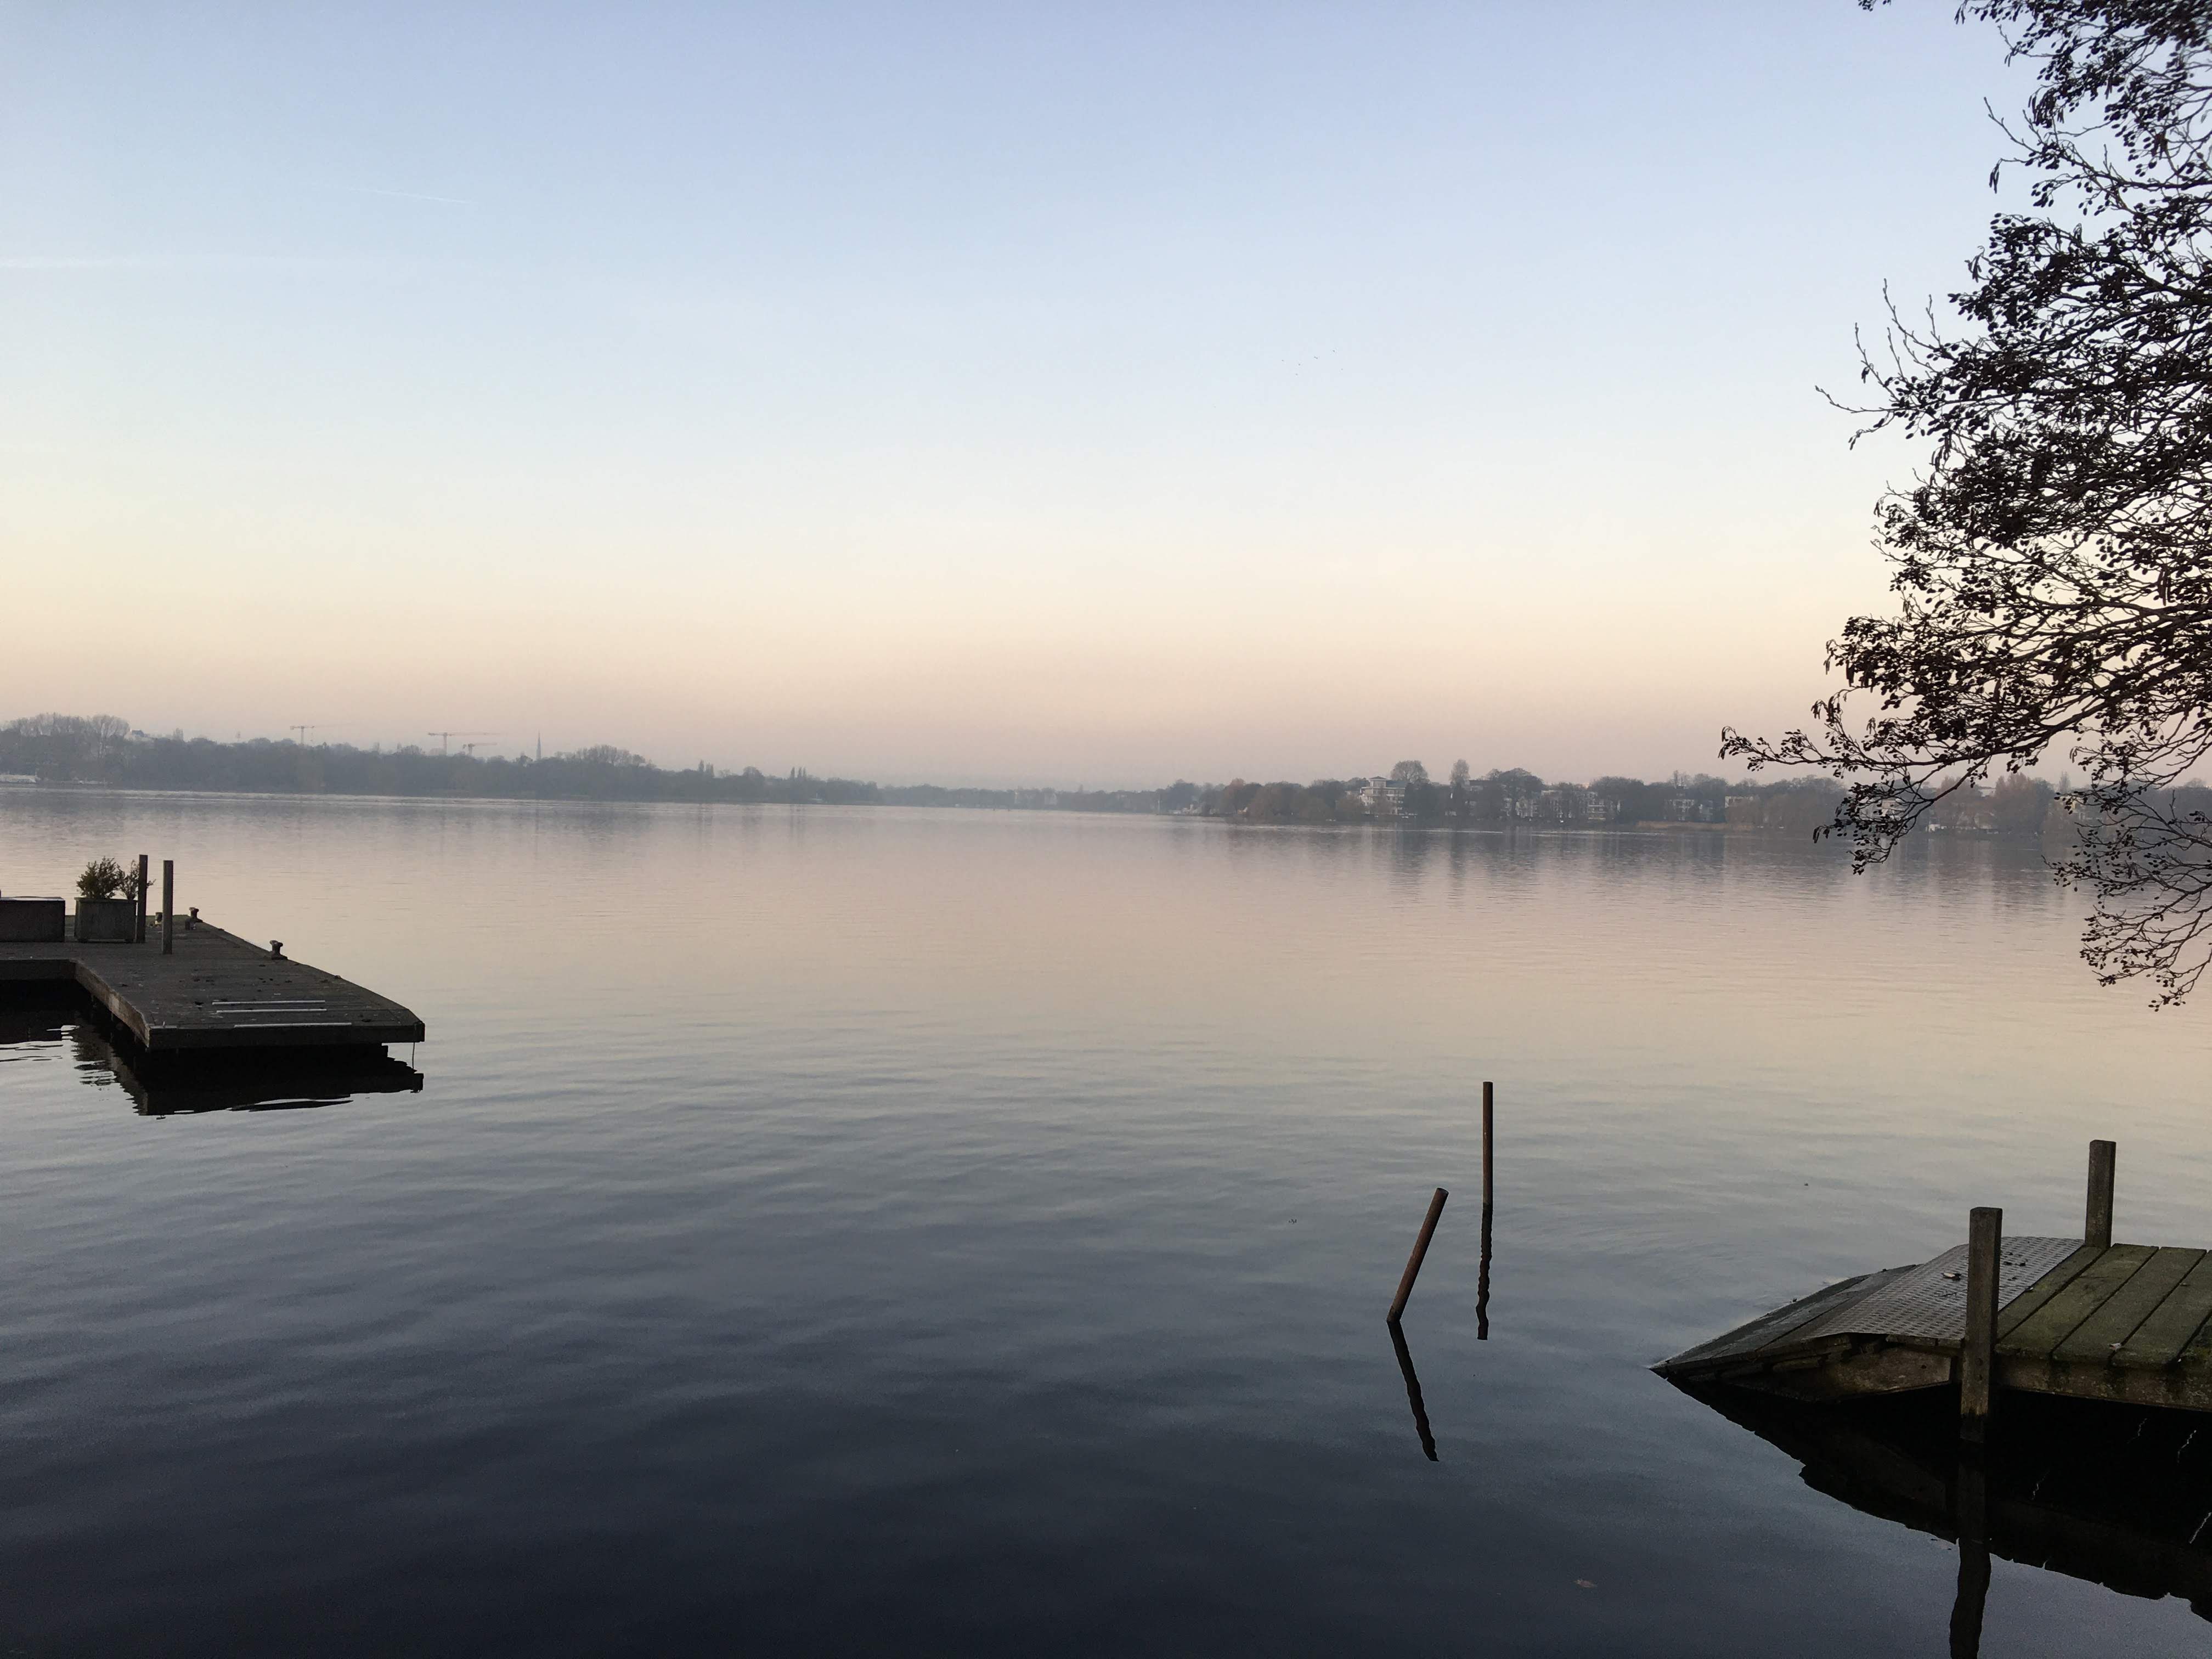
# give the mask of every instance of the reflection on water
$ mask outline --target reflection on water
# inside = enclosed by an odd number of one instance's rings
[[[0,1050],[33,1050],[40,1045],[64,1046],[77,1074],[87,1085],[120,1088],[141,1115],[312,1109],[343,1103],[359,1096],[422,1091],[422,1073],[379,1049],[331,1054],[308,1050],[259,1054],[248,1058],[197,1054],[161,1062],[105,1030],[95,1008],[70,988],[30,988],[7,986],[8,1006],[0,1006]]]
[[[1414,1364],[1400,1322],[1395,1320],[1385,1322],[1403,1378],[1419,1443],[1425,1456],[1431,1462],[1438,1461],[1436,1442],[1430,1425]]]
[[[1954,1654],[1978,1652],[1992,1555],[2147,1598],[2179,1597],[2201,1618],[2212,1620],[2212,1416],[2002,1394],[1988,1448],[1978,1454],[1960,1443],[1954,1395],[1937,1389],[1882,1399],[1815,1405],[1723,1385],[1675,1385],[1799,1462],[1806,1486],[1856,1510],[1960,1544],[1960,1570],[1951,1628]]]
[[[1486,1201],[1482,1205],[1480,1224],[1480,1253],[1478,1268],[1478,1286],[1475,1305],[1477,1340],[1489,1340],[1490,1322],[1489,1311],[1492,1291],[1492,1203]]]
[[[1392,1317],[1385,1322],[1402,1376],[1421,1447],[1429,1462],[1439,1460],[1412,1352],[1399,1320]],[[1487,1341],[1490,1336],[1489,1307],[1492,1258],[1492,1203],[1486,1202],[1481,1208],[1475,1310],[1477,1340]]]
[[[340,1104],[361,1096],[421,1092],[422,1073],[384,1053],[305,1057],[273,1054],[236,1065],[204,1060],[154,1067],[88,1024],[71,1027],[70,1038],[81,1070],[90,1073],[105,1069],[128,1095],[141,1115],[153,1116],[231,1110],[300,1109]]]

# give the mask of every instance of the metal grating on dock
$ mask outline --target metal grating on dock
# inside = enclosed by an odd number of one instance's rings
[[[1962,1243],[1899,1275],[1843,1308],[1804,1334],[1808,1338],[1861,1334],[1957,1343],[1964,1332],[1967,1246]],[[2080,1239],[2025,1237],[2004,1239],[2000,1261],[1997,1300],[2000,1312],[2080,1248]]]

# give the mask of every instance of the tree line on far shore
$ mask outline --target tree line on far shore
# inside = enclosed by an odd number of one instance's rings
[[[605,744],[539,758],[256,738],[231,743],[143,733],[119,718],[45,714],[0,724],[0,775],[130,788],[422,797],[901,805],[1189,815],[1249,824],[1392,824],[1417,828],[1571,828],[1700,824],[1812,834],[1832,821],[1843,790],[1826,777],[1758,784],[1677,773],[1659,782],[1610,775],[1583,784],[1547,781],[1522,769],[1495,769],[1478,777],[1463,760],[1442,781],[1431,780],[1421,762],[1399,762],[1388,776],[1218,784],[1179,781],[1164,788],[1111,791],[894,786],[790,770],[664,769],[633,751]],[[1991,791],[1959,790],[1934,805],[1929,821],[1949,831],[2035,835],[2057,823],[2064,810],[2051,785],[2025,774],[2001,779]]]
[[[1444,781],[1432,781],[1419,762],[1401,762],[1386,779],[1316,780],[1310,783],[1237,781],[1199,791],[1197,811],[1253,823],[1351,823],[1384,821],[1419,826],[1569,828],[1705,824],[1812,835],[1832,824],[1845,791],[1825,776],[1762,783],[1678,773],[1659,782],[1609,775],[1586,784],[1547,781],[1523,769],[1494,770],[1476,778],[1462,760]],[[1934,805],[1927,817],[1931,827],[1950,832],[2036,836],[2061,828],[2066,818],[2059,791],[2039,777],[2018,774],[2000,779],[1992,789],[1962,789]],[[2211,804],[2212,790],[2193,790]]]
[[[538,799],[864,804],[882,799],[873,783],[812,776],[801,769],[772,776],[750,767],[732,773],[705,764],[681,770],[659,768],[646,757],[615,745],[599,744],[544,757],[435,751],[411,744],[387,748],[254,738],[229,743],[138,732],[119,717],[42,714],[0,724],[0,775],[30,776],[54,783],[97,783],[118,787],[268,793],[314,793]]]

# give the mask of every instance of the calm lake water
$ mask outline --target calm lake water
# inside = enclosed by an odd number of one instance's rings
[[[2011,1232],[2078,1233],[2085,1142],[2118,1139],[2121,1237],[2201,1244],[2212,1236],[2212,1002],[2153,1015],[2142,993],[2100,990],[2073,957],[2076,919],[2027,848],[1925,837],[1870,878],[1800,844],[1706,836],[1451,837],[1050,815],[140,796],[0,789],[0,890],[63,891],[94,854],[176,858],[182,903],[404,1001],[428,1020],[422,1090],[303,1109],[143,1116],[65,1010],[0,1032],[0,1653],[1464,1653],[1717,1656],[1945,1654],[1957,1550],[1810,1490],[1790,1458],[1648,1373],[1650,1362],[1844,1273],[1921,1259],[1960,1237],[1970,1205],[2002,1203]],[[2197,1653],[2212,1630],[2187,1607],[1999,1560],[1987,1604],[1986,1654]],[[1432,1186],[1454,1191],[1405,1325],[1438,1455],[1425,1457],[1382,1316]],[[1497,1079],[1498,1186],[1487,1340],[1477,1340],[1480,1085]]]

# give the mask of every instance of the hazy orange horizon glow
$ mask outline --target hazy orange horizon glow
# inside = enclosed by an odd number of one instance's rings
[[[71,9],[29,26],[9,78],[0,319],[14,394],[0,410],[0,510],[11,613],[0,714],[113,712],[149,730],[398,744],[441,727],[491,732],[502,752],[616,742],[656,759],[912,781],[1115,785],[1373,772],[1407,757],[1571,778],[1712,769],[1720,726],[1794,724],[1821,687],[1820,648],[1850,611],[1884,601],[1869,509],[1913,458],[1891,444],[1846,447],[1853,424],[1814,391],[1854,383],[1853,325],[1878,321],[1884,280],[1908,296],[1951,287],[1990,209],[1984,96],[2003,96],[1996,42],[1941,17],[1715,4],[1676,15],[1284,12],[1059,17],[836,10],[757,19],[672,11],[647,24],[489,12],[382,21]]]

